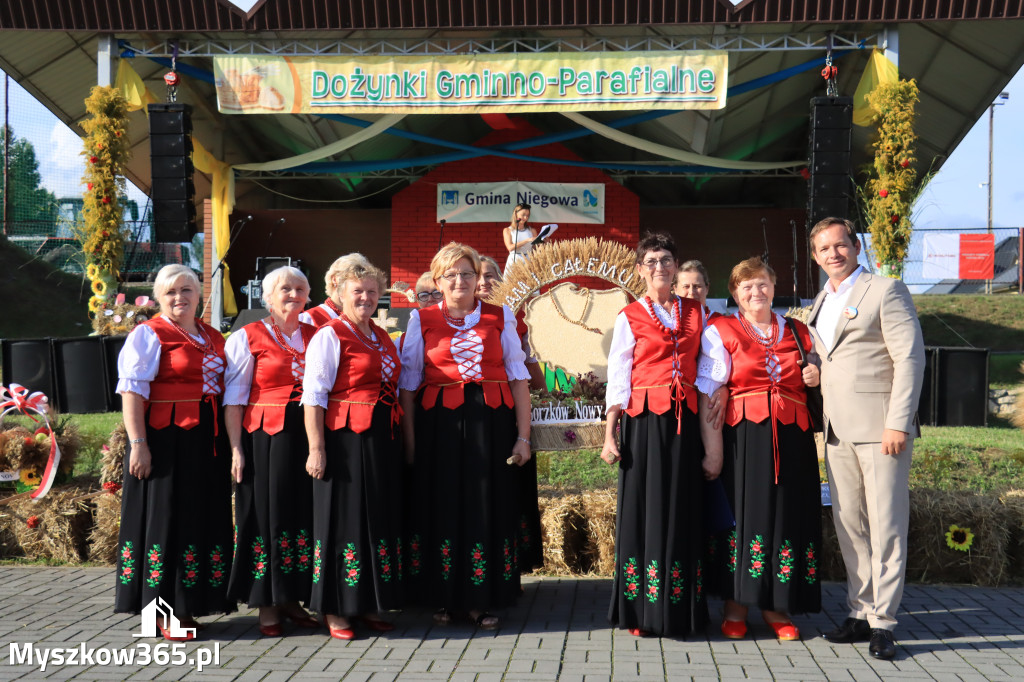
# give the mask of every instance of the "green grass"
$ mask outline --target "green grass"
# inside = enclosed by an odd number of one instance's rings
[[[577,451],[555,452],[536,452],[538,468],[538,484],[566,490],[580,491],[614,487],[617,481],[618,467],[609,465],[600,458],[600,450],[592,449],[586,449]]]
[[[989,388],[1009,389],[1024,384],[1024,374],[1021,369],[1024,358],[1024,353],[1002,353],[989,355]]]
[[[100,472],[103,445],[107,442],[111,433],[122,420],[122,416],[120,412],[83,414],[60,415],[60,421],[68,419],[78,427],[81,441],[73,472],[73,477],[98,477]],[[19,416],[13,417],[5,418],[5,423],[18,424],[35,429],[39,425],[34,425],[28,417]]]
[[[918,313],[926,345],[963,347],[969,345],[994,350],[1023,352],[1024,348],[1024,297],[1011,295],[918,295],[913,297]]]

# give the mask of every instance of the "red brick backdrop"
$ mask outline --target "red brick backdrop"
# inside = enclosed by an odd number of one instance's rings
[[[442,231],[436,219],[437,184],[442,183],[525,181],[559,183],[588,183],[603,182],[605,186],[605,224],[560,224],[555,239],[596,236],[619,241],[632,247],[636,244],[639,232],[639,198],[612,180],[601,170],[530,162],[489,156],[444,164],[393,197],[391,217],[391,280],[414,284],[419,275],[428,269],[430,261],[441,245],[453,241],[465,243],[492,257],[503,267],[508,253],[503,243],[502,230],[508,223],[447,223]],[[479,142],[480,147],[515,141],[541,134],[537,130],[517,120],[515,129],[494,131]],[[580,160],[562,145],[553,144],[524,150],[524,154],[559,159]],[[596,278],[574,278],[579,284],[601,289],[612,286]],[[394,306],[412,305],[394,298]],[[542,224],[534,218],[530,223],[535,229]]]

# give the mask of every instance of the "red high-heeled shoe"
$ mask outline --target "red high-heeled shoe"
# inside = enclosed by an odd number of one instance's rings
[[[741,639],[745,638],[748,629],[745,621],[724,620],[722,621],[721,628],[722,634],[729,639]]]
[[[335,628],[330,625],[325,614],[324,619],[324,623],[329,630],[331,638],[334,638],[347,641],[356,639],[356,635],[354,631],[351,627],[345,628]]]
[[[774,632],[779,641],[795,641],[800,639],[800,634],[798,628],[791,622],[771,622],[765,621]]]
[[[281,637],[283,634],[283,627],[281,623],[265,624],[259,624],[259,631],[263,636],[272,637]]]

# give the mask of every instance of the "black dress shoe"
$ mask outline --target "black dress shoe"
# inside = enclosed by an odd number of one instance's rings
[[[884,660],[893,660],[896,651],[892,632],[884,629],[872,628],[870,631],[870,637],[869,652],[874,658]]]
[[[853,618],[848,617],[841,626],[823,634],[823,637],[832,643],[836,643],[841,644],[859,642],[867,642],[871,637],[872,631],[866,620]]]

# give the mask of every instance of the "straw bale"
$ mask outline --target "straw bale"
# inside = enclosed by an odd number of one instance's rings
[[[122,495],[120,490],[110,493],[106,492],[95,499],[96,510],[95,515],[95,522],[89,535],[89,559],[93,562],[112,564],[116,563],[117,557]]]
[[[22,425],[15,425],[3,430],[0,442],[2,453],[0,464],[5,464],[5,469],[31,471],[35,477],[40,477],[50,456],[51,437],[48,433],[35,431]],[[72,471],[80,446],[80,434],[77,426],[66,417],[58,421],[51,421],[61,455],[58,472],[67,474]],[[41,423],[37,427],[45,428]]]
[[[910,493],[910,522],[907,564],[907,580],[918,582],[969,583],[984,586],[1002,585],[1008,577],[1008,548],[1013,514],[995,497],[963,492],[949,492],[926,489],[912,489]],[[945,534],[952,524],[970,529],[974,535],[973,543],[967,552],[952,549],[947,546]]]
[[[536,451],[561,451],[599,448],[603,447],[605,432],[605,422],[586,422],[578,423],[536,424],[531,428],[531,448]],[[566,436],[566,431],[572,431],[576,437],[571,442]]]
[[[1008,566],[1008,579],[1016,583],[1024,583],[1024,490],[1017,489],[1007,491],[999,497],[1009,516],[1009,524],[1010,538],[1007,546]]]
[[[609,577],[613,576],[615,571],[615,534],[617,503],[617,495],[615,489],[588,491],[582,494],[583,513],[586,520],[587,534],[587,543],[584,553],[591,572],[598,575]]]
[[[111,434],[102,456],[100,479],[101,483],[113,482],[119,484],[123,483],[123,460],[127,450],[128,440],[127,433],[123,422],[120,422]]]
[[[25,555],[37,559],[51,559],[66,563],[82,563],[88,555],[87,535],[92,524],[92,510],[88,501],[75,499],[90,493],[88,489],[75,485],[52,488],[47,496],[37,502],[26,497],[15,500],[0,510],[0,514],[8,517],[9,526]],[[33,515],[39,524],[34,528],[30,528],[28,522]]]
[[[544,569],[552,573],[562,575],[571,575],[579,573],[581,569],[580,562],[587,539],[587,531],[581,496],[575,494],[546,498],[541,506],[542,510],[541,522],[543,543]]]
[[[1016,390],[1016,399],[1014,405],[1014,410],[1011,415],[1011,422],[1019,428],[1024,429],[1024,383],[1020,383]],[[1024,375],[1024,362],[1022,362],[1019,371]]]

